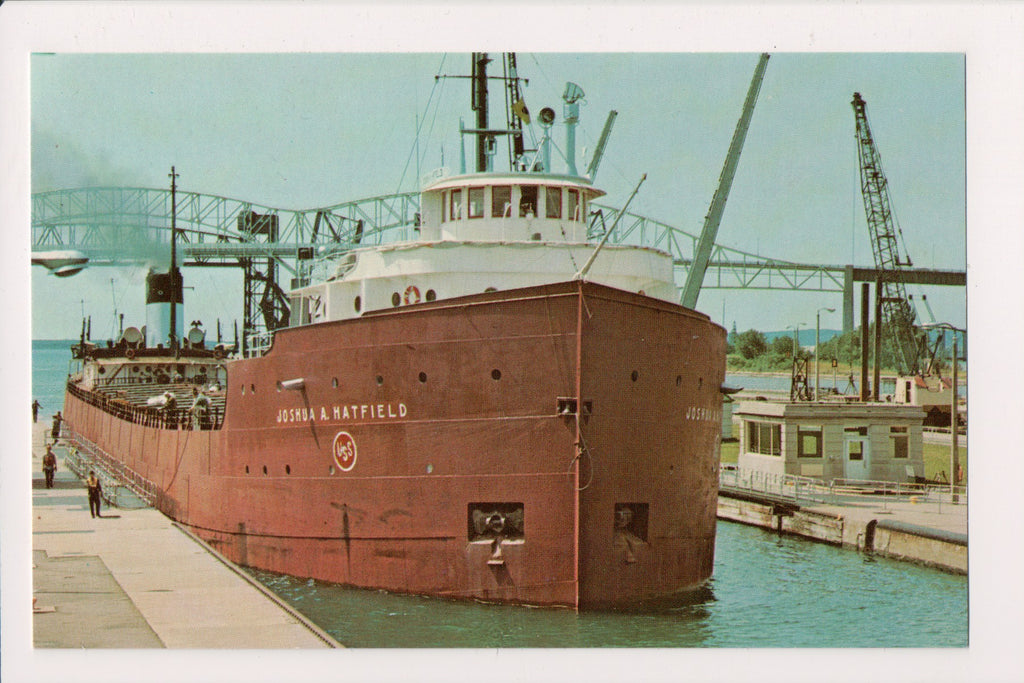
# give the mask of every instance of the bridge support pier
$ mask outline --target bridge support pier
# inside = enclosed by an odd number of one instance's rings
[[[854,266],[848,264],[844,269],[843,292],[843,333],[851,332],[854,328]]]

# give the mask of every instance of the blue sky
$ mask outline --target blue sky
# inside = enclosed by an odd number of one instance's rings
[[[353,54],[55,54],[34,55],[31,61],[32,191],[100,185],[166,187],[169,166],[176,164],[181,188],[287,208],[307,208],[416,188],[415,130],[418,119],[428,123],[419,142],[420,170],[457,163],[459,116],[471,121],[466,80],[434,80],[435,74],[467,74],[467,53]],[[863,94],[909,252],[919,267],[964,268],[965,257],[965,63],[963,54],[780,54],[772,55],[717,241],[739,249],[802,262],[869,265],[871,254],[859,196],[851,98],[855,89]],[[610,192],[607,201],[620,205],[643,172],[649,176],[632,209],[698,234],[709,206],[758,53],[695,54],[618,52],[572,54],[519,53],[519,70],[529,81],[525,97],[534,112],[547,105],[560,110],[560,93],[569,79],[587,92],[578,139],[580,151],[593,149],[609,109],[620,112],[596,182]],[[69,298],[97,322],[112,320],[112,306],[130,315],[142,305],[141,269],[98,268],[61,281],[36,268],[32,279],[35,297],[33,337],[74,336],[78,317],[55,311],[50,302]],[[698,306],[728,327],[774,329],[811,321],[817,307],[840,307],[839,295],[705,290]],[[188,268],[190,318],[233,320],[241,303],[240,278]],[[963,290],[934,289],[928,296],[939,318],[964,322]],[[209,292],[235,289],[234,300],[211,296]],[[427,110],[431,97],[442,106]]]

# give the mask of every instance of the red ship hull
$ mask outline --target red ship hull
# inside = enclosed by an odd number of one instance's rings
[[[722,383],[725,370],[725,331],[703,315],[666,302],[589,283],[570,283],[484,294],[373,313],[354,319],[279,330],[272,349],[262,357],[229,362],[224,426],[211,430],[168,429],[125,421],[69,390],[64,413],[67,428],[153,488],[158,509],[185,524],[238,564],[355,586],[466,599],[582,608],[627,606],[670,597],[700,586],[713,572]]]

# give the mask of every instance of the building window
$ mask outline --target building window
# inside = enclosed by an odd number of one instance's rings
[[[510,213],[511,201],[511,186],[494,186],[492,189],[492,217],[503,217]]]
[[[580,208],[579,195],[579,191],[574,189],[567,189],[567,216],[569,220],[576,221],[582,220],[582,217],[579,212]]]
[[[894,426],[890,428],[890,435],[893,446],[893,457],[899,459],[905,459],[909,457],[909,437],[907,427],[898,427]]]
[[[448,219],[448,208],[449,194],[447,191],[442,193],[441,206],[442,210],[442,214],[441,221],[446,223]]]
[[[519,217],[534,217],[538,214],[536,213],[538,189],[537,186],[520,186]]]
[[[484,215],[484,188],[470,188],[468,191],[468,218],[482,218]]]
[[[462,189],[456,189],[451,191],[450,197],[449,212],[450,220],[457,220],[461,217],[462,201]]]
[[[760,454],[777,456],[781,455],[781,424],[764,422],[747,422],[747,452]]]
[[[845,436],[848,444],[848,459],[852,461],[860,461],[864,459],[864,453],[865,441],[861,438],[857,437],[867,437],[867,427],[853,427],[844,429]]]
[[[546,218],[561,219],[561,188],[557,187],[547,187],[545,191],[546,201]]]
[[[818,458],[822,457],[822,426],[798,426],[798,457],[805,458]]]

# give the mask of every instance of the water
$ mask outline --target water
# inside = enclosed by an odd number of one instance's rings
[[[566,647],[966,647],[968,630],[968,579],[791,537],[780,537],[768,531],[720,521],[713,580],[692,604],[654,613],[574,613],[568,610],[482,605],[348,588],[255,570],[251,573],[346,646],[370,648],[415,647],[543,648]],[[43,405],[41,419],[62,408],[71,342],[33,341],[33,394]],[[726,383],[741,387],[748,376],[743,377]]]
[[[930,569],[861,554],[733,523],[719,522],[714,578],[693,604],[655,612],[633,613],[575,613],[569,610],[485,605],[356,589],[253,570],[251,574],[347,647],[388,648],[439,647],[459,648],[712,647],[961,647],[967,645],[967,579]]]
[[[63,410],[64,389],[71,357],[70,347],[77,340],[32,340],[32,398],[40,402],[39,420],[52,416],[58,410]]]

